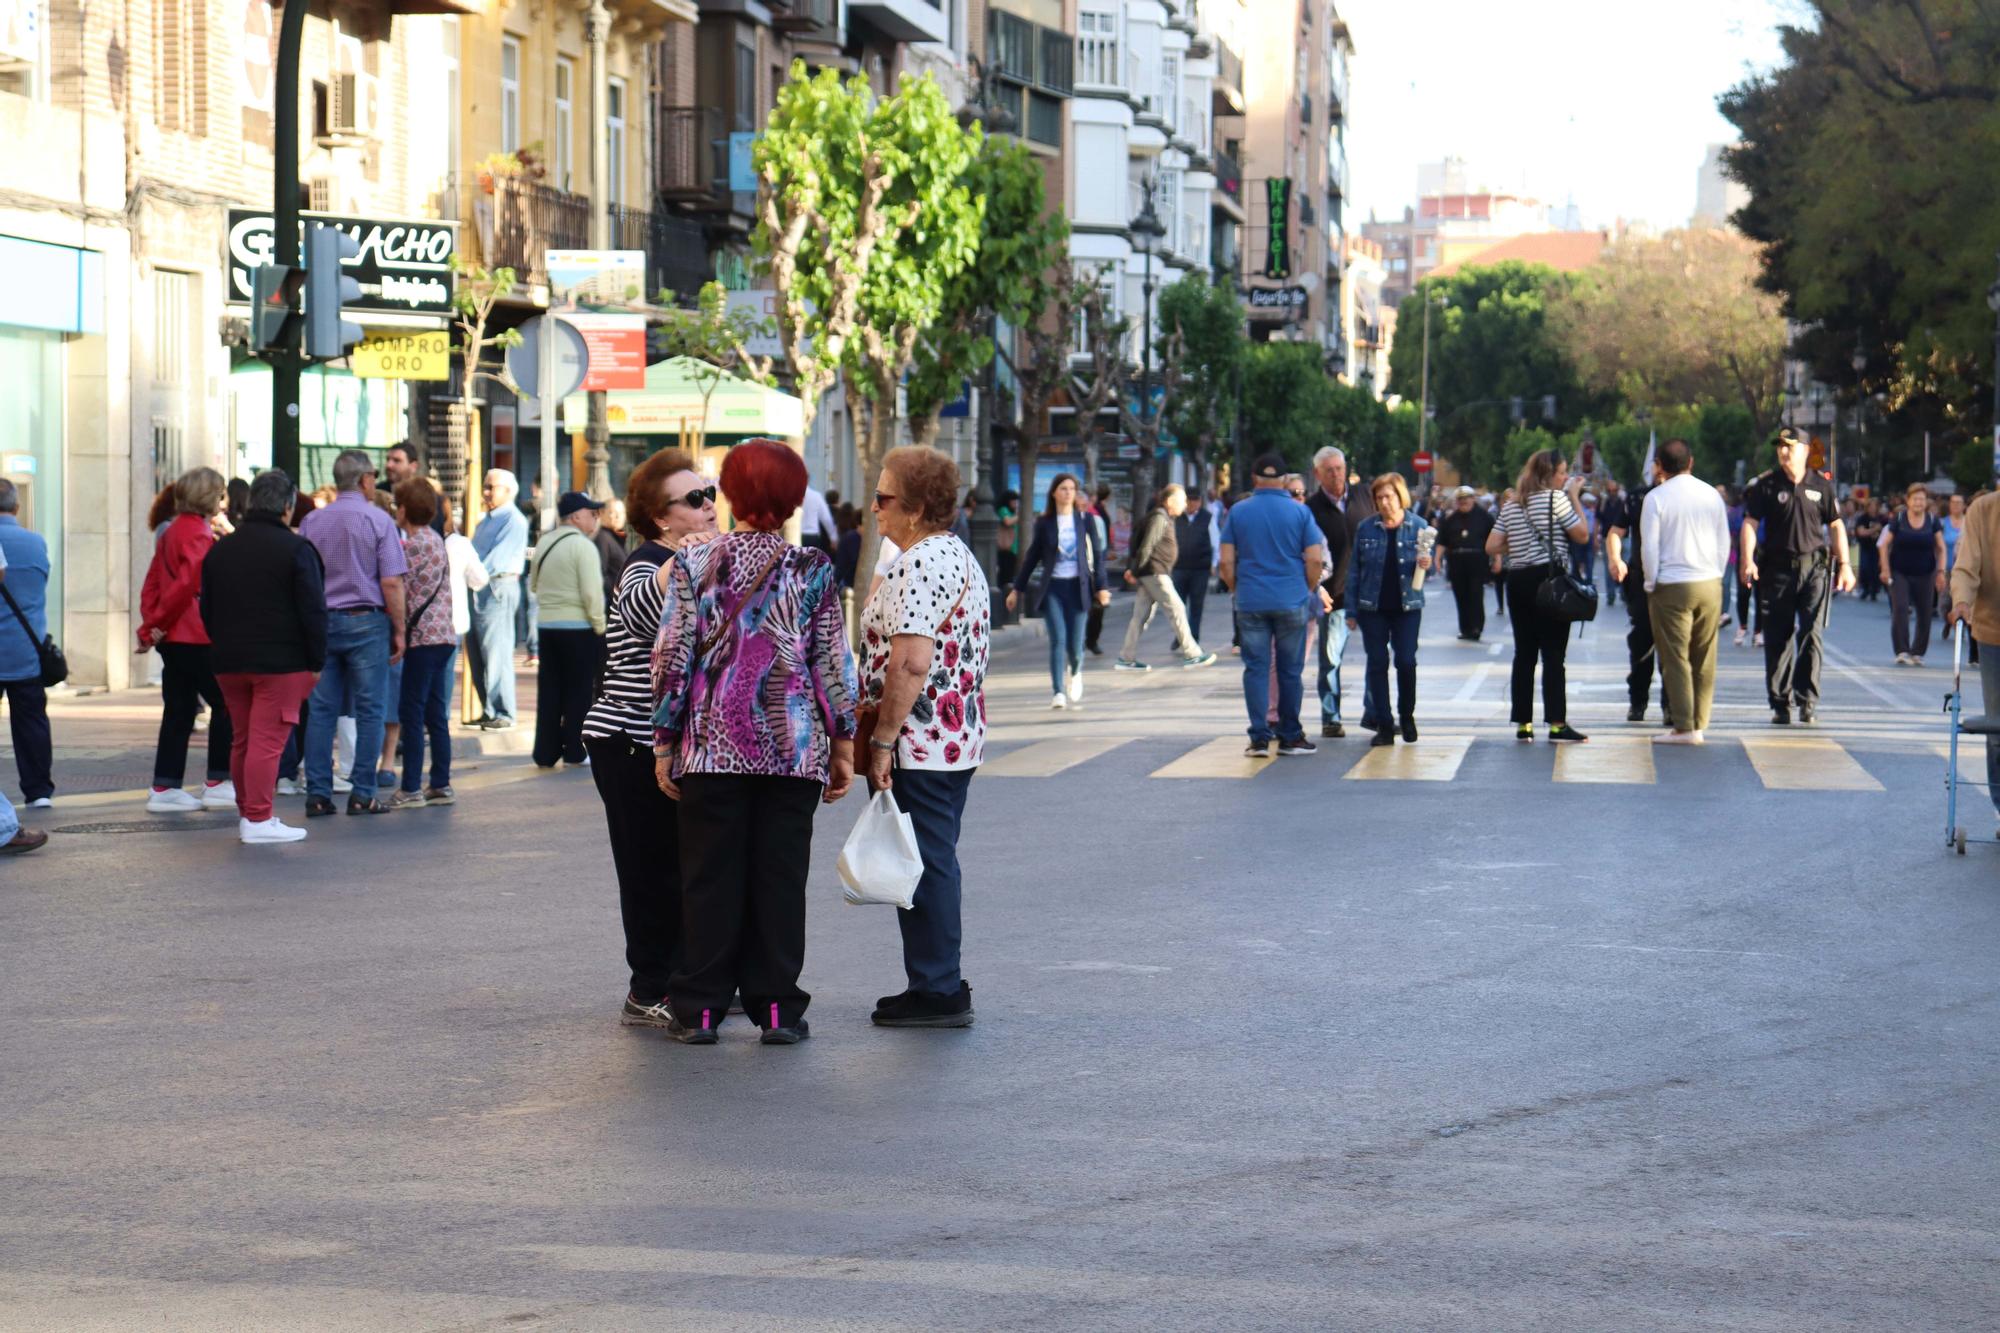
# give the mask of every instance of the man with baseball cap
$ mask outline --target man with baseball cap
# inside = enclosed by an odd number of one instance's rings
[[[593,539],[604,503],[574,490],[561,496],[557,508],[559,523],[537,543],[531,562],[530,588],[539,601],[538,701],[533,756],[538,767],[551,768],[560,759],[574,766],[588,763],[582,739],[582,724],[595,688],[607,629],[601,558]]]
[[[1286,464],[1280,454],[1266,453],[1252,462],[1253,493],[1229,510],[1221,534],[1219,577],[1233,594],[1236,626],[1241,648],[1245,702],[1249,718],[1248,757],[1269,758],[1273,736],[1268,717],[1271,665],[1275,654],[1278,685],[1277,753],[1285,756],[1313,754],[1317,747],[1305,736],[1300,719],[1305,631],[1316,606],[1323,564],[1323,537],[1310,509],[1292,499],[1285,490]]]

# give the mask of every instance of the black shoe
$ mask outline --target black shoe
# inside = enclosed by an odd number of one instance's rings
[[[1245,757],[1256,759],[1271,758],[1271,747],[1269,741],[1251,741],[1246,744],[1244,752]]]
[[[387,814],[391,808],[376,798],[363,799],[357,795],[350,795],[346,808],[347,816]]]
[[[1318,747],[1311,741],[1302,735],[1294,740],[1279,740],[1277,751],[1279,756],[1299,756],[1315,754]]]
[[[1418,731],[1413,717],[1406,717],[1402,719],[1400,728],[1402,740],[1407,743],[1415,743],[1418,738]]]
[[[1789,707],[1775,707],[1772,712],[1771,725],[1786,726],[1791,725],[1792,719]]]
[[[1392,730],[1377,729],[1371,739],[1370,744],[1371,748],[1388,747],[1395,743],[1395,734]]]
[[[1345,737],[1344,726],[1338,722],[1322,724],[1322,738],[1340,739]]]
[[[916,992],[909,989],[899,994],[881,997],[877,1002],[871,1018],[872,1019],[884,1014],[896,1012],[907,1006]]]
[[[321,796],[308,796],[304,810],[307,817],[330,816],[336,814],[336,807],[329,797]]]
[[[1798,710],[1798,722],[1803,725],[1815,725],[1817,718],[1816,709],[1810,705],[1801,705]]]
[[[1086,648],[1089,653],[1094,656],[1100,656],[1104,655],[1103,649],[1095,644],[1086,644]]]
[[[1381,720],[1371,716],[1364,715],[1361,721],[1362,729],[1370,731],[1378,731],[1382,729],[1384,724]]]
[[[760,1039],[760,1044],[769,1046],[790,1045],[797,1044],[810,1036],[810,1029],[808,1021],[802,1017],[790,1024],[773,1026],[765,1028]]]
[[[896,1008],[880,1007],[870,1018],[877,1026],[920,1028],[962,1028],[972,1026],[974,1019],[970,984],[962,982],[958,993],[949,995],[934,992],[912,991],[896,999],[900,1002]]]
[[[1644,723],[1646,715],[1646,709],[1644,705],[1635,705],[1628,708],[1626,720],[1631,723]]]
[[[1552,742],[1583,742],[1587,740],[1587,736],[1565,723],[1552,727],[1548,734],[1548,739]]]
[[[664,997],[651,1005],[641,1005],[629,992],[621,1007],[620,1024],[624,1026],[639,1026],[661,1028],[671,1027],[673,1017],[669,1003]]]
[[[712,1021],[713,1010],[703,1009],[700,1013],[699,1027],[691,1027],[685,1024],[677,1017],[670,1018],[665,1030],[669,1037],[684,1044],[695,1045],[714,1045],[718,1040],[718,1033]]]

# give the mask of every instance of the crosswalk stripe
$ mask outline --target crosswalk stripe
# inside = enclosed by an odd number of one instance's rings
[[[1650,738],[1600,737],[1586,744],[1564,744],[1555,746],[1554,781],[1565,783],[1617,784],[1651,785],[1657,780]]]
[[[1079,736],[1045,740],[1032,743],[983,763],[981,770],[982,776],[1025,777],[1046,777],[1059,773],[1129,743],[1132,738]]]
[[[1355,763],[1344,776],[1351,780],[1452,781],[1470,748],[1471,738],[1421,740],[1413,745],[1400,743],[1390,746],[1369,749],[1359,762]]]
[[[1881,791],[1884,787],[1835,740],[1815,737],[1744,737],[1742,743],[1765,788],[1781,790],[1826,790]]]
[[[1209,741],[1152,773],[1152,778],[1211,778],[1242,779],[1254,777],[1280,760],[1275,759],[1251,759],[1242,754],[1247,739],[1225,737]]]

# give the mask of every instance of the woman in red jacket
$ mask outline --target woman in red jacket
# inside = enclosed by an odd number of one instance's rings
[[[157,648],[164,663],[162,682],[164,701],[148,812],[160,813],[236,808],[236,797],[230,778],[231,727],[228,710],[209,663],[209,640],[198,605],[202,562],[215,540],[212,522],[226,501],[226,483],[220,472],[203,466],[185,473],[174,485],[176,516],[159,538],[142,590],[139,652]],[[210,715],[205,789],[199,796],[183,789],[187,752],[197,713],[197,697],[208,702]]]

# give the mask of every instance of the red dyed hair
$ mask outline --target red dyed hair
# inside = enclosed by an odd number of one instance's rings
[[[735,518],[745,526],[764,531],[778,530],[802,504],[808,484],[808,473],[802,458],[782,442],[767,438],[752,438],[730,449],[721,468],[720,485]]]

